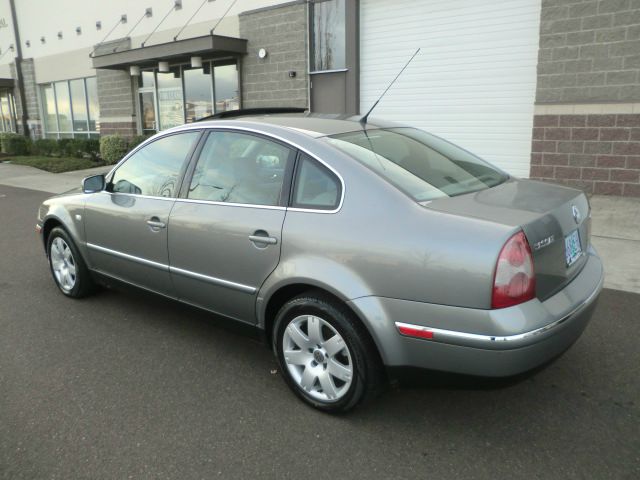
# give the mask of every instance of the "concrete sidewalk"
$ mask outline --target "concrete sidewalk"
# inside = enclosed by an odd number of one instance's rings
[[[590,200],[592,207],[592,242],[602,257],[605,265],[605,287],[632,292],[640,293],[640,198],[628,198],[604,196],[592,196]],[[112,166],[97,167],[92,169],[56,174],[25,166],[0,163],[0,185],[4,185],[48,192],[58,194],[80,186],[82,179],[88,176],[108,172]]]
[[[55,194],[59,194],[80,186],[83,178],[89,176],[108,172],[113,166],[105,166],[88,169],[56,174],[37,169],[32,167],[7,163],[0,163],[0,185],[4,185],[48,192]]]

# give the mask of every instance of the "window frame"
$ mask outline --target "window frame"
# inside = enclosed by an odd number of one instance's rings
[[[179,200],[192,203],[200,203],[230,206],[269,209],[283,209],[287,208],[291,191],[293,174],[298,154],[298,148],[290,143],[260,132],[237,128],[221,127],[219,128],[208,128],[201,137],[198,145],[191,158],[189,166],[181,184]],[[283,182],[279,200],[277,205],[266,205],[247,203],[224,202],[209,200],[188,198],[189,189],[201,154],[205,146],[210,135],[225,132],[240,134],[255,137],[281,145],[289,150],[289,155],[283,177]]]
[[[315,157],[303,151],[299,151],[297,156],[290,189],[288,204],[291,210],[298,211],[310,211],[335,212],[339,210],[342,204],[344,185],[340,177],[330,168],[323,162],[321,162]],[[338,189],[336,203],[330,206],[325,207],[316,205],[306,204],[297,204],[295,201],[295,195],[302,171],[301,166],[304,161],[309,161],[320,170],[325,172],[335,183]]]
[[[80,77],[63,80],[51,81],[37,84],[37,95],[39,112],[42,119],[42,128],[43,138],[53,138],[57,139],[72,138],[77,138],[94,139],[100,135],[100,118],[99,105],[97,118],[93,118],[89,104],[87,80],[96,78],[94,75],[87,77]],[[84,103],[86,111],[86,131],[75,131],[75,121],[73,109],[73,99],[71,93],[71,87],[70,82],[82,80],[82,85],[84,97]],[[61,130],[60,127],[58,103],[58,96],[56,90],[56,84],[64,83],[69,99],[69,110],[70,114],[71,130]],[[43,94],[43,89],[50,86],[53,97],[55,113],[56,130],[49,130],[44,119],[45,108],[44,105],[46,99]],[[92,120],[97,130],[90,130]]]
[[[113,195],[125,195],[127,196],[174,201],[179,198],[183,192],[185,177],[194,155],[201,143],[205,130],[201,128],[192,128],[188,129],[170,132],[150,139],[142,143],[129,153],[113,167],[105,177],[105,187],[104,192]],[[121,192],[112,192],[113,180],[117,170],[123,166],[126,162],[138,152],[144,148],[158,141],[171,136],[195,132],[198,134],[188,153],[187,153],[178,173],[178,180],[176,183],[178,187],[176,193],[170,197],[164,197],[141,194],[136,194]]]

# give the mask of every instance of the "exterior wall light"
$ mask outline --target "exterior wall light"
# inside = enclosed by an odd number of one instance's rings
[[[169,72],[169,62],[165,61],[160,61],[158,64],[158,71],[162,73],[166,73]]]
[[[201,68],[202,66],[202,57],[198,56],[195,56],[191,57],[191,67],[194,68]]]
[[[139,66],[135,65],[131,65],[129,69],[130,73],[130,76],[139,76],[141,75],[141,71]]]
[[[262,59],[266,58],[266,57],[268,53],[265,48],[260,48],[258,52],[258,58]]]
[[[28,48],[29,46],[30,48],[31,44],[30,40],[26,40],[25,44]]]
[[[75,31],[77,35],[81,35],[82,31],[82,29],[79,25],[78,27],[76,27]]]
[[[58,39],[62,39],[63,37],[63,32],[61,31],[60,30],[57,34]]]
[[[96,26],[96,30],[101,30],[102,26],[102,25],[101,21],[96,21],[95,26]]]
[[[40,39],[40,41],[42,44],[46,43],[46,39],[43,35]]]

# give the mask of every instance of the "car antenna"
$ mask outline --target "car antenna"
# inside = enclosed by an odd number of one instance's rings
[[[375,108],[380,101],[395,82],[419,52],[420,48],[419,47],[396,76],[393,80],[387,87],[370,109],[360,120],[360,122],[363,128],[366,125],[368,117]]]

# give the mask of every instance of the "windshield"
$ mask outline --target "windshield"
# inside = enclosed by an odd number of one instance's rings
[[[425,202],[441,197],[454,196],[481,190],[495,186],[507,180],[508,176],[470,153],[440,138],[418,129],[406,127],[358,131],[334,135],[326,138],[331,144],[365,165],[414,198],[417,202]]]

